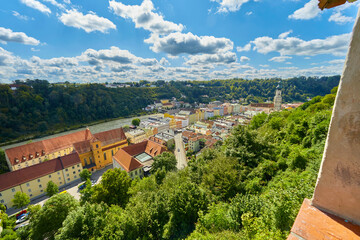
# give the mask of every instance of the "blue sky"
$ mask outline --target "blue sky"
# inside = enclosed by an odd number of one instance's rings
[[[145,80],[199,80],[241,78],[249,79],[279,77],[286,78],[296,76],[319,76],[341,74],[359,3],[349,3],[333,9],[321,11],[317,8],[317,0],[281,0],[275,1],[261,0],[110,0],[13,0],[1,2],[0,11],[0,82],[5,83],[18,79],[46,79],[52,82],[68,81],[73,82],[119,82]]]

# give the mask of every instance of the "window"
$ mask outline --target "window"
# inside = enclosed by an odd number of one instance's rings
[[[69,174],[67,174],[67,177],[69,177]]]
[[[80,169],[77,171],[80,172]]]
[[[104,160],[108,160],[106,158],[106,153],[104,153]]]
[[[133,173],[131,171],[130,176],[133,177]]]
[[[59,180],[61,180],[61,177],[59,177]]]
[[[100,158],[100,156],[97,157]]]
[[[34,195],[30,194],[30,198],[31,197]]]
[[[78,167],[80,167],[78,163],[77,166]]]
[[[77,178],[76,174],[74,177],[75,178]]]
[[[85,167],[87,165],[87,161],[85,157],[84,159]],[[91,163],[91,159],[90,157],[90,161]]]
[[[62,184],[62,182],[59,183]]]
[[[40,192],[43,192],[43,190],[40,190]]]
[[[15,192],[15,188],[12,188],[12,192]]]
[[[72,169],[76,168],[74,167],[76,166],[72,166]]]
[[[135,175],[137,175],[137,171],[135,171]]]
[[[42,185],[40,183],[39,188],[42,188]]]
[[[26,185],[28,188],[30,184],[28,183]]]
[[[96,152],[99,154],[99,151]]]
[[[66,179],[69,181],[70,181],[70,178]]]
[[[114,156],[113,150],[111,150],[112,156]]]
[[[4,200],[1,200],[1,203],[4,203]]]
[[[57,172],[58,175],[60,175],[60,172]]]
[[[28,192],[31,192],[31,189],[28,189]]]
[[[74,174],[77,172],[73,171],[73,175]]]
[[[68,170],[69,169],[65,169],[66,173]]]
[[[51,178],[51,175],[49,175],[49,178]]]
[[[98,148],[98,144],[96,144],[96,148]]]

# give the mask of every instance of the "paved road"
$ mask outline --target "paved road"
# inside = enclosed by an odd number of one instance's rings
[[[184,145],[182,139],[182,134],[180,133],[175,135],[175,156],[177,160],[177,167],[179,170],[182,169],[187,166],[186,154],[185,152]]]

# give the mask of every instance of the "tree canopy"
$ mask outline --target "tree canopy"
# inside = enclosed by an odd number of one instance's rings
[[[47,184],[47,186],[45,190],[46,191],[46,195],[49,197],[50,197],[58,193],[59,191],[58,187],[53,181],[49,181]]]
[[[23,207],[24,207],[30,203],[30,199],[28,195],[26,193],[20,192],[16,192],[13,199],[12,198],[13,206],[18,209],[23,209]]]

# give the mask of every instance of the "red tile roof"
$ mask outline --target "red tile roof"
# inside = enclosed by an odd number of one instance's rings
[[[41,155],[45,155],[68,147],[71,147],[74,143],[90,139],[93,137],[90,131],[88,129],[76,132],[62,136],[57,137],[40,141],[27,144],[5,150],[6,154],[9,159],[11,164],[14,165],[18,164],[20,162],[23,162],[37,157],[37,154]],[[23,155],[27,159],[23,161]],[[15,158],[19,160],[19,162],[15,162]],[[30,157],[32,154],[32,158]]]
[[[75,151],[74,153],[44,162],[31,166],[21,169],[3,174],[0,174],[0,191],[2,191],[16,186],[41,177],[59,171],[63,169],[77,164],[81,164],[79,156]]]
[[[142,153],[146,153],[153,157],[158,155],[166,151],[166,147],[162,145],[149,140],[145,140],[145,141],[132,145],[125,147],[119,150],[113,157],[127,172],[130,172],[134,170],[143,166],[136,158],[135,160],[135,156],[140,154]]]
[[[100,140],[103,146],[109,145],[126,139],[125,135],[122,128],[120,128],[111,130],[98,133],[93,135],[89,129],[84,130],[62,136],[31,143],[16,147],[5,150],[11,164],[14,165],[29,160],[33,158],[37,158],[37,153],[39,156],[44,155],[67,148],[73,146],[74,146],[75,150],[81,153],[89,152],[91,150],[90,145],[90,141],[95,141]],[[27,159],[23,160],[23,155]],[[15,162],[18,158],[19,162]]]
[[[126,137],[124,132],[122,128],[119,128],[115,129],[98,133],[94,134],[94,137],[100,141],[102,142],[102,146],[113,144],[120,141],[126,140]]]

